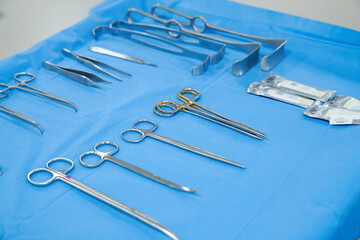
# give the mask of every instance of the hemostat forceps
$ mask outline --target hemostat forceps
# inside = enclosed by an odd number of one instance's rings
[[[39,128],[39,129],[43,134],[43,129],[40,124],[28,117],[18,112],[12,110],[0,104],[0,112],[3,112],[10,115],[20,119],[34,125]]]
[[[146,137],[150,137],[158,140],[175,146],[195,153],[226,163],[232,165],[243,168],[245,168],[245,166],[236,162],[230,160],[220,156],[212,153],[193,146],[161,135],[157,134],[153,132],[157,127],[157,126],[156,122],[150,120],[144,119],[143,120],[139,120],[134,122],[134,128],[127,129],[122,132],[121,135],[124,140],[130,142],[137,143],[141,141]],[[130,139],[125,137],[125,133],[133,132],[137,133],[141,135],[140,138],[136,139]],[[143,122],[151,124],[153,127],[149,129],[144,129],[139,127],[138,125]]]
[[[206,119],[230,128],[234,130],[238,131],[247,135],[258,139],[263,140],[263,137],[266,137],[266,134],[239,122],[233,120],[217,113],[195,102],[200,96],[200,92],[198,90],[190,88],[183,88],[177,95],[178,99],[184,102],[184,104],[180,104],[170,101],[165,100],[158,103],[153,109],[156,114],[167,117],[172,116],[179,111],[183,111]],[[194,97],[189,97],[184,95],[185,93],[194,95]],[[164,110],[169,109],[171,110]]]
[[[197,37],[202,38],[213,40],[219,42],[224,43],[228,46],[230,46],[241,50],[249,53],[243,58],[234,62],[232,65],[232,73],[236,76],[241,76],[251,69],[252,67],[256,65],[259,59],[259,51],[262,44],[255,42],[247,43],[249,42],[243,42],[231,41],[197,32],[188,30],[189,29],[184,28],[180,22],[174,19],[167,20],[160,18],[155,15],[150,14],[134,8],[130,8],[127,12],[127,19],[129,23],[134,23],[130,16],[132,12],[134,12],[150,18],[165,25],[166,27],[170,27],[170,25],[175,25],[179,28],[181,33],[185,33],[193,35]],[[175,38],[179,37],[181,35],[173,31],[169,31],[169,35]],[[142,24],[150,27],[153,25],[146,24]]]
[[[155,4],[152,8],[151,13],[157,16],[156,13],[157,8],[165,10],[182,17],[188,19],[191,23],[180,23],[184,26],[191,26],[195,32],[204,32],[208,29],[218,31],[235,35],[247,38],[270,45],[272,47],[276,49],[268,55],[263,57],[260,62],[260,66],[263,71],[269,71],[274,67],[284,58],[285,50],[285,45],[288,39],[280,39],[268,38],[260,37],[242,33],[228,29],[219,27],[208,23],[205,17],[198,15],[194,16],[190,16],[175,10],[159,4]],[[201,27],[197,26],[196,22],[201,22]]]
[[[43,67],[47,69],[58,73],[71,79],[87,86],[103,87],[94,82],[105,82],[111,84],[111,82],[102,79],[94,74],[87,72],[73,69],[65,68],[47,61],[43,61],[45,62],[42,62]]]
[[[111,156],[113,154],[117,152],[119,148],[117,144],[110,142],[104,141],[106,142],[101,142],[95,145],[94,147],[94,151],[85,152],[85,153],[81,155],[79,159],[81,164],[84,166],[89,167],[96,167],[103,163],[105,160],[110,161],[123,167],[138,174],[148,178],[152,180],[173,188],[179,190],[187,192],[196,192],[196,190],[191,189],[187,187],[184,187],[169,181],[147,171],[133,165]],[[85,158],[87,156],[91,156],[89,155],[100,157],[100,161],[94,164],[87,164]],[[110,145],[116,148],[112,151],[106,152],[102,152],[97,149],[97,148],[105,145]]]
[[[198,46],[212,50],[217,53],[210,55],[210,64],[215,64],[219,62],[223,57],[225,53],[225,45],[221,43],[200,38],[191,34],[177,30],[165,27],[155,25],[151,25],[138,23],[132,23],[121,21],[115,21],[109,25],[114,28],[127,28],[132,30],[141,31],[160,36],[160,37],[169,39],[176,42],[196,46]],[[193,40],[175,38],[169,37],[169,33],[181,35],[185,35]],[[167,35],[157,33],[162,32]]]
[[[99,26],[93,29],[93,34],[95,38],[96,38],[105,33],[123,37],[141,44],[143,45],[152,47],[168,53],[171,53],[176,55],[188,57],[196,59],[203,61],[200,65],[193,67],[192,72],[193,75],[200,75],[204,73],[207,69],[210,63],[210,59],[209,55],[191,50],[183,47],[168,40],[164,38],[154,35],[148,33],[130,30],[113,28],[106,26]],[[166,44],[170,45],[179,50],[176,50],[165,47],[149,42],[142,40],[141,38],[142,37],[151,38],[160,41]],[[137,39],[136,35],[141,37],[138,38]]]
[[[27,177],[29,182],[35,185],[40,186],[45,186],[50,184],[56,180],[60,180],[84,192],[89,195],[110,205],[115,208],[124,212],[162,232],[171,238],[175,240],[179,240],[175,234],[172,231],[156,220],[145,214],[106,195],[98,191],[67,175],[68,172],[71,171],[75,164],[71,160],[64,158],[54,158],[56,159],[49,160],[46,164],[46,168],[40,168],[33,170],[29,173]],[[51,178],[48,180],[43,182],[39,182],[32,180],[32,176],[39,172],[51,173]],[[69,168],[62,170],[56,170],[50,167],[51,164],[56,162],[66,162],[70,164]]]
[[[0,91],[0,98],[6,97],[7,95],[7,91],[11,90],[12,89],[17,89],[34,94],[40,95],[53,100],[64,103],[71,106],[73,108],[77,111],[75,104],[67,100],[49,93],[44,92],[29,85],[27,83],[35,79],[35,75],[25,72],[19,72],[14,75],[14,78],[18,83],[14,85],[4,84],[6,83],[0,83],[0,89],[3,88]],[[23,80],[20,77],[23,76],[30,77],[30,78]]]
[[[101,66],[103,66],[129,76],[133,76],[132,75],[128,73],[111,66],[107,64],[103,63],[99,61],[88,57],[82,56],[73,52],[69,50],[64,48],[63,50],[62,48],[62,53],[66,56],[78,61],[91,68],[97,71],[99,71],[108,75],[118,80],[122,81],[122,79],[114,75],[100,67]]]

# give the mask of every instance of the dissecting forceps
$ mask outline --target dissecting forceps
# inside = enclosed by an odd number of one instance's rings
[[[144,64],[155,67],[157,67],[157,65],[145,61],[145,60],[130,56],[117,52],[107,49],[99,47],[94,46],[90,46],[89,49],[91,51],[102,54],[115,57],[129,61],[137,63]]]
[[[235,35],[251,39],[260,42],[264,43],[276,49],[268,55],[263,57],[260,62],[260,66],[263,71],[269,71],[274,67],[284,58],[285,50],[285,46],[287,39],[266,38],[242,33],[228,29],[219,27],[208,23],[205,17],[199,15],[191,16],[185,14],[175,10],[167,7],[160,4],[154,4],[151,10],[151,13],[156,16],[159,17],[156,13],[157,8],[165,10],[182,17],[188,19],[191,23],[186,23],[180,22],[184,26],[191,26],[195,32],[203,32],[207,30],[207,29],[212,30],[218,31]],[[201,28],[196,25],[196,21],[201,22]]]
[[[210,63],[210,59],[209,55],[191,50],[183,47],[168,40],[164,38],[154,35],[148,33],[130,30],[124,29],[113,28],[106,26],[99,26],[93,29],[93,34],[96,39],[101,35],[105,33],[123,37],[141,44],[155,48],[156,48],[165,52],[170,53],[177,55],[182,56],[193,58],[203,61],[201,64],[192,68],[192,75],[200,75],[204,73],[207,69]],[[172,49],[149,42],[142,40],[141,37],[150,38],[157,40],[166,44],[170,45],[180,50]],[[140,36],[138,39],[134,34]]]
[[[6,97],[7,95],[7,91],[11,90],[12,89],[17,89],[34,94],[40,95],[56,101],[64,103],[73,107],[77,112],[77,108],[73,102],[72,104],[72,102],[62,98],[49,93],[44,92],[29,85],[27,83],[35,79],[35,75],[25,72],[19,72],[14,75],[14,78],[18,83],[14,85],[4,84],[6,83],[0,83],[0,94],[0,98]],[[25,77],[29,77],[30,78],[24,80],[20,78],[21,76]]]
[[[35,185],[40,186],[45,186],[50,184],[56,180],[60,180],[84,192],[93,197],[106,203],[119,210],[123,211],[128,214],[147,224],[169,236],[171,238],[175,240],[179,240],[173,232],[165,226],[156,220],[145,214],[106,195],[98,191],[67,175],[68,172],[71,171],[75,164],[71,160],[64,158],[56,158],[49,160],[46,164],[46,168],[40,168],[33,170],[29,173],[27,177],[29,182]],[[43,182],[39,182],[32,180],[31,176],[39,172],[44,172],[49,173],[52,175],[50,179]],[[51,168],[50,165],[56,162],[66,162],[72,165],[70,167],[64,170],[56,170]]]
[[[150,18],[165,25],[166,27],[170,27],[170,25],[175,25],[179,28],[181,33],[186,33],[202,38],[204,38],[220,42],[244,51],[248,52],[247,56],[239,60],[235,61],[232,65],[232,73],[236,76],[242,76],[254,66],[256,65],[259,59],[259,51],[262,44],[255,42],[250,43],[244,42],[231,41],[197,32],[188,30],[189,29],[184,28],[180,22],[174,19],[166,20],[160,18],[155,15],[150,14],[134,8],[130,8],[127,12],[127,21],[130,23],[134,23],[130,16],[131,13],[134,12]],[[179,34],[169,30],[169,35],[176,38],[180,36]],[[145,25],[152,26],[148,24],[143,24]]]
[[[56,72],[65,76],[71,79],[87,86],[101,87],[103,87],[94,82],[101,82],[112,83],[102,79],[94,74],[88,72],[62,67],[58,65],[51,63],[47,61],[43,61],[45,62],[42,62],[43,67],[49,70]]]
[[[133,128],[127,129],[122,132],[121,135],[124,140],[130,142],[137,143],[141,141],[146,137],[150,137],[158,140],[175,146],[195,153],[226,163],[232,165],[243,168],[247,168],[243,165],[238,163],[220,156],[212,153],[193,146],[173,139],[157,134],[153,132],[157,127],[157,126],[156,122],[150,120],[144,119],[133,122],[134,123]],[[128,132],[133,132],[137,133],[141,135],[140,138],[136,139],[131,139],[124,137],[125,133],[130,133]],[[143,122],[151,124],[153,127],[149,129],[144,129],[139,127],[138,124],[145,123]]]
[[[28,117],[18,112],[12,110],[0,104],[0,112],[3,112],[10,115],[20,119],[34,125],[38,127],[41,132],[42,133],[43,133],[43,129],[40,124]]]
[[[162,178],[154,174],[133,165],[111,156],[113,154],[117,152],[119,148],[118,145],[112,142],[104,141],[106,142],[101,142],[95,145],[94,147],[94,151],[92,151],[86,152],[81,155],[79,159],[81,164],[84,166],[89,167],[96,167],[103,163],[105,160],[110,161],[123,167],[138,174],[165,185],[172,188],[183,191],[188,192],[196,192],[196,190],[191,189],[187,187],[181,186],[179,185]],[[86,163],[85,158],[87,156],[96,156],[100,158],[100,161],[94,164],[90,164]],[[97,148],[105,145],[109,145],[114,147],[116,148],[112,151],[106,152],[102,152],[97,149]]]
[[[118,80],[122,81],[122,79],[114,75],[100,67],[101,66],[106,67],[110,69],[114,70],[126,75],[131,76],[133,76],[131,74],[118,69],[107,64],[103,63],[99,61],[88,57],[82,56],[73,52],[69,50],[64,48],[63,50],[62,48],[62,53],[66,56],[73,59],[78,61],[91,68],[97,71],[99,71],[108,75]]]
[[[180,104],[167,100],[159,102],[153,109],[156,114],[167,117],[172,116],[178,112],[183,111],[206,119],[230,128],[252,137],[263,140],[263,137],[266,137],[266,134],[239,122],[233,120],[217,113],[195,102],[200,96],[200,91],[190,88],[184,88],[179,91],[177,95],[178,99],[184,102],[184,104]],[[188,94],[195,95],[192,97],[183,95]],[[165,110],[165,108],[169,109],[171,110]]]
[[[170,39],[168,40],[179,42],[177,43],[182,43],[195,46],[198,46],[212,50],[217,53],[210,55],[210,64],[215,64],[219,62],[223,57],[225,53],[225,46],[224,44],[200,38],[188,33],[183,32],[165,27],[154,25],[150,25],[138,23],[132,23],[121,21],[116,21],[112,23],[111,22],[110,27],[116,28],[120,28],[124,27],[132,30],[141,31],[160,36],[160,37]],[[169,37],[168,34],[170,32],[173,34],[185,35],[193,40],[182,39]],[[159,34],[156,32],[163,32],[167,34],[165,35]],[[155,31],[148,31],[153,30]]]

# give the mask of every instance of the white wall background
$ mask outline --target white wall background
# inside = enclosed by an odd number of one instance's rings
[[[101,2],[101,0],[4,0],[0,0],[0,60],[29,48],[38,42],[72,25],[86,17],[90,8]],[[360,31],[360,0],[280,0],[234,0],[234,1],[291,14],[347,27]]]

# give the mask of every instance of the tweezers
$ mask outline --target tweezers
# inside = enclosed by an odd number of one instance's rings
[[[66,68],[56,65],[47,61],[42,61],[42,66],[47,69],[58,73],[63,75],[71,79],[87,86],[102,87],[94,82],[104,82],[112,84],[110,82],[102,79],[94,74],[91,73],[78,70]]]
[[[159,36],[143,32],[136,31],[124,29],[112,28],[111,27],[102,25],[94,28],[93,33],[94,37],[97,38],[101,35],[105,33],[110,34],[117,36],[123,37],[125,38],[143,45],[152,47],[162,51],[176,55],[188,57],[200,60],[203,62],[199,65],[192,67],[192,74],[197,76],[202,74],[206,71],[210,64],[210,56],[206,54],[194,51],[186,48],[174,43],[173,42]],[[140,38],[135,37],[134,34],[142,37],[151,38],[172,46],[180,50],[176,50],[157,45],[153,43],[145,41]]]
[[[101,66],[106,67],[113,70],[117,71],[123,74],[125,74],[129,76],[133,76],[131,74],[118,69],[107,64],[103,63],[99,61],[88,57],[82,56],[71,51],[67,49],[63,48],[62,51],[63,54],[68,57],[80,62],[89,67],[97,71],[103,72],[104,73],[118,80],[122,81],[122,79],[112,74],[100,67]]]
[[[245,51],[249,53],[243,58],[234,62],[232,66],[232,71],[235,76],[242,76],[254,66],[258,63],[259,59],[259,51],[262,44],[255,42],[248,43],[244,42],[231,41],[219,38],[189,30],[183,27],[181,23],[175,19],[165,20],[156,16],[142,11],[134,8],[130,8],[127,12],[127,21],[130,23],[134,23],[130,16],[131,13],[134,12],[152,19],[163,24],[168,27],[175,24],[181,33],[187,33],[199,37],[209,39],[223,43],[241,50],[242,52]],[[169,35],[176,38],[180,34],[175,34],[169,31]]]
[[[12,110],[0,104],[0,112],[4,112],[5,113],[15,117],[19,119],[29,123],[33,125],[34,125],[39,128],[40,132],[43,133],[43,129],[40,124],[28,117],[18,112]]]
[[[175,41],[179,43],[182,43],[194,46],[198,46],[209,49],[215,51],[215,54],[210,55],[210,64],[215,64],[219,62],[223,57],[225,53],[225,46],[224,44],[200,38],[188,33],[183,32],[169,28],[156,25],[152,25],[139,23],[131,23],[123,21],[115,21],[110,24],[110,27],[115,28],[125,28],[137,31],[147,32],[148,33],[159,36],[163,38],[166,38],[171,41]],[[175,38],[169,36],[169,34],[185,35],[190,38],[194,39],[193,41],[191,40]],[[166,33],[166,35],[156,33],[156,31]],[[149,31],[153,29],[154,31]]]

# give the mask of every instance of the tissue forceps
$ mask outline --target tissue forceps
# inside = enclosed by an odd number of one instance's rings
[[[64,103],[73,107],[77,112],[77,108],[73,102],[72,104],[72,102],[52,94],[42,91],[27,84],[29,82],[35,79],[35,75],[32,74],[27,72],[19,72],[14,75],[14,80],[19,82],[14,85],[4,84],[6,83],[0,83],[0,88],[3,87],[3,88],[0,92],[1,95],[0,98],[3,98],[7,96],[7,92],[12,89],[18,89],[27,92],[40,95],[50,99]],[[28,79],[23,80],[18,77],[22,77],[21,76],[31,77]]]
[[[39,128],[39,129],[43,134],[43,129],[40,124],[28,117],[18,112],[12,110],[0,104],[0,111],[15,117],[19,119],[34,125]]]
[[[196,192],[196,190],[191,189],[187,187],[181,186],[179,185],[162,178],[154,174],[142,169],[138,167],[111,156],[117,152],[119,148],[117,144],[112,142],[105,141],[99,143],[94,146],[94,151],[92,151],[86,152],[81,155],[79,159],[81,164],[84,166],[89,167],[96,167],[103,163],[105,160],[110,161],[123,167],[138,174],[165,185],[172,188],[183,191],[188,192]],[[87,156],[92,156],[90,155],[100,157],[100,161],[94,164],[87,164],[84,159]],[[101,146],[105,146],[106,145],[110,145],[115,147],[116,148],[112,151],[106,152],[102,152],[97,149],[97,148]]]
[[[101,66],[106,67],[108,68],[116,71],[129,76],[133,76],[131,74],[123,71],[104,63],[94,59],[88,57],[82,56],[71,51],[67,49],[63,48],[62,51],[63,54],[68,57],[78,61],[91,68],[97,71],[99,71],[108,75],[120,81],[122,81],[122,79],[114,75],[100,67]]]
[[[127,21],[133,25],[133,21],[130,16],[132,12],[134,12],[150,18],[165,25],[168,29],[172,25],[176,25],[180,32],[192,35],[197,37],[202,38],[208,39],[223,43],[229,46],[235,47],[238,50],[245,51],[249,53],[243,58],[234,62],[232,65],[232,73],[236,76],[242,76],[254,66],[256,65],[259,60],[259,52],[261,44],[257,42],[250,42],[252,43],[244,42],[231,41],[224,39],[220,38],[189,30],[183,27],[183,25],[178,21],[174,19],[167,20],[160,18],[155,15],[150,14],[135,8],[130,8],[127,12]],[[176,38],[182,35],[171,30],[168,32],[170,36]],[[154,25],[144,24],[150,28]]]
[[[205,17],[200,15],[190,16],[175,10],[167,7],[160,4],[154,4],[151,10],[151,13],[156,16],[159,17],[156,13],[157,8],[165,10],[182,17],[188,19],[191,23],[186,23],[180,22],[184,26],[191,26],[194,31],[200,33],[204,32],[208,29],[236,35],[247,38],[270,45],[271,47],[275,48],[273,52],[268,55],[263,57],[260,62],[260,66],[263,71],[269,71],[274,67],[284,58],[285,50],[285,45],[288,39],[278,39],[261,37],[242,33],[232,30],[224,28],[219,27],[208,23]],[[200,27],[196,26],[196,22],[201,22]]]
[[[180,104],[167,100],[159,102],[153,109],[156,114],[167,117],[172,116],[178,112],[183,111],[206,119],[225,126],[242,133],[247,135],[258,139],[262,140],[267,135],[255,129],[217,113],[195,102],[200,96],[200,91],[190,88],[184,88],[179,91],[177,95],[178,99],[184,102],[184,104]],[[188,94],[194,95],[193,97],[185,96],[186,92]],[[170,110],[165,110],[165,108],[172,109]]]
[[[56,180],[60,180],[86,193],[91,196],[108,204],[117,209],[122,211],[160,231],[167,235],[171,238],[175,240],[179,240],[173,232],[162,224],[156,220],[149,216],[131,207],[106,195],[95,189],[90,187],[75,179],[67,175],[68,172],[71,171],[75,164],[70,159],[64,158],[55,158],[50,160],[46,164],[46,168],[40,168],[33,170],[27,175],[28,181],[34,185],[41,186],[45,186],[50,184]],[[39,172],[44,172],[49,173],[52,175],[50,179],[43,182],[39,182],[32,180],[31,176]],[[51,168],[50,165],[56,162],[66,162],[70,164],[69,168],[62,170],[56,170]]]
[[[154,131],[157,127],[157,123],[153,121],[145,119],[143,119],[134,122],[133,128],[128,129],[124,130],[121,134],[122,138],[126,141],[134,143],[137,143],[141,141],[146,137],[150,137],[158,140],[175,146],[195,153],[214,159],[218,161],[222,162],[242,168],[247,168],[243,165],[238,163],[220,156],[193,146],[173,139],[154,133]],[[141,134],[140,138],[136,139],[131,139],[124,137],[125,133],[129,133],[130,132],[135,132]],[[145,129],[141,128],[137,125],[144,122],[151,124],[153,127],[149,129]]]

